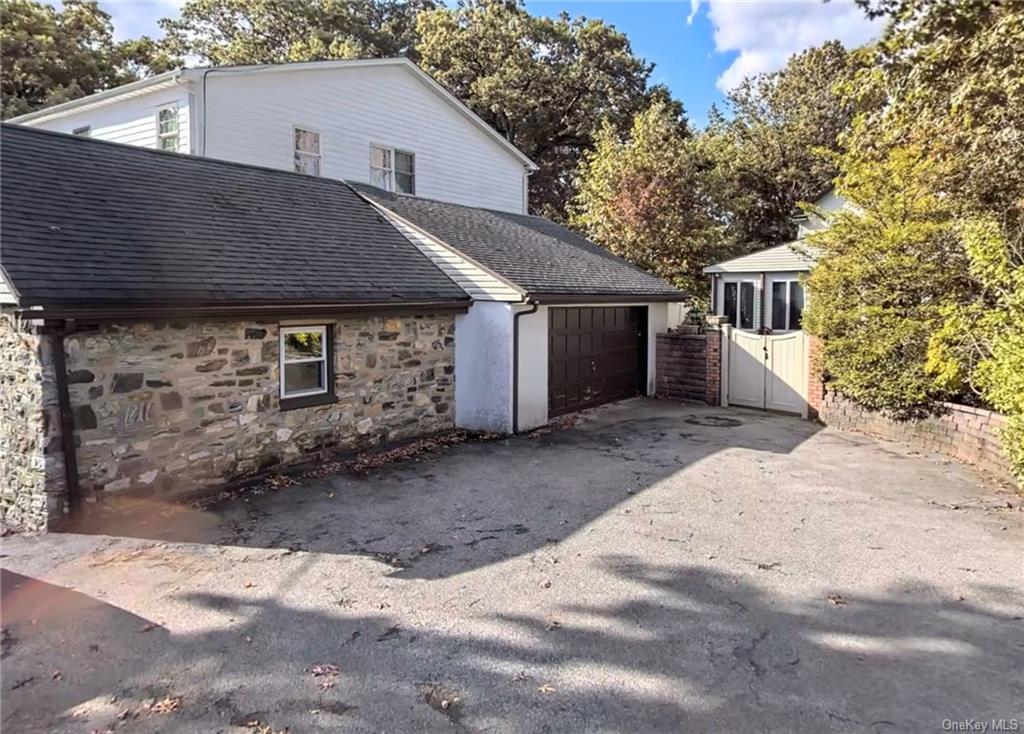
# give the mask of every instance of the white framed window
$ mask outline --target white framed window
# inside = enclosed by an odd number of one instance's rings
[[[745,329],[754,329],[754,300],[756,296],[756,283],[752,281],[726,281],[724,284],[722,314],[728,317],[729,323],[736,328]]]
[[[89,137],[91,136],[91,126],[87,125],[79,127],[73,129],[72,134],[76,136]]]
[[[801,328],[802,316],[804,305],[804,291],[801,283],[796,280],[774,280],[772,284],[771,326],[773,331],[782,331],[797,330]]]
[[[178,152],[180,140],[179,118],[177,106],[169,106],[157,110],[157,147],[161,150]]]
[[[322,156],[321,141],[319,132],[294,126],[294,167],[296,172],[317,176],[322,175]]]
[[[327,394],[332,390],[330,385],[328,325],[281,327],[279,339],[280,367],[280,394],[281,400]]]
[[[385,190],[411,195],[415,194],[415,153],[371,144],[370,153],[370,180],[371,184]]]

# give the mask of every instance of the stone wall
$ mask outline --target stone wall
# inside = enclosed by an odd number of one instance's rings
[[[1001,452],[998,435],[1006,420],[1004,416],[984,409],[947,403],[943,414],[922,419],[897,421],[878,412],[866,409],[849,399],[832,392],[826,392],[818,415],[825,424],[841,429],[861,432],[906,443],[920,450],[940,453],[976,467],[1002,480],[1013,481],[1008,460]]]
[[[705,402],[711,405],[718,405],[720,393],[720,331],[710,329],[706,334],[672,333],[658,334],[656,350],[656,395],[660,397]]]
[[[53,379],[52,338],[4,313],[0,318],[0,527],[7,529],[43,530],[51,519],[63,515],[67,508],[58,414]]]
[[[86,499],[128,491],[173,495],[193,493],[315,455],[454,428],[454,314],[340,318],[333,324],[336,403],[281,411],[279,404],[278,324],[270,322],[131,323],[104,326],[72,334],[65,339],[70,399],[74,420],[80,490]],[[0,337],[3,398],[0,404],[4,461],[0,474],[4,487],[4,519],[10,524],[39,527],[63,514],[62,472],[56,392],[45,336],[15,332],[8,324]]]
[[[335,404],[283,411],[279,407],[277,323],[208,322],[177,325],[143,324],[113,326],[67,339],[70,391],[79,445],[78,460],[81,489],[92,493],[147,489],[162,493],[189,493],[290,462],[315,451],[343,449],[434,432],[454,427],[454,315],[344,318],[334,324]]]

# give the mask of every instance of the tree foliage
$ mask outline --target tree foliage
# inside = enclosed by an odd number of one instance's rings
[[[837,90],[855,71],[855,61],[839,42],[832,41],[793,56],[782,70],[749,78],[727,96],[728,116],[713,108],[708,129],[701,137],[702,150],[712,163],[712,191],[720,208],[729,213],[729,238],[739,251],[749,251],[795,238],[792,216],[798,202],[812,201],[829,188],[836,174],[840,136],[850,124],[853,106]]]
[[[824,256],[808,282],[812,296],[804,324],[827,340],[825,365],[837,388],[868,405],[898,411],[929,408],[945,397],[981,402],[1010,415],[1002,443],[1024,479],[1024,280],[1021,241],[1024,234],[1024,6],[1010,2],[926,2],[922,0],[864,0],[869,11],[892,17],[880,43],[859,53],[861,68],[845,85],[844,95],[855,107],[855,116],[840,159],[839,190],[857,205],[856,211],[839,214],[832,228],[813,237]],[[876,309],[884,291],[899,302],[886,313],[906,329],[884,330]],[[876,264],[904,261],[900,268],[875,270]],[[837,313],[843,306],[854,310],[848,315]],[[908,289],[907,273],[916,285]]]
[[[151,39],[145,37],[122,43],[115,42],[109,15],[100,9],[95,0],[66,0],[59,10],[49,4],[30,0],[1,0],[0,5],[0,67],[0,94],[4,119],[89,94],[136,79],[140,73],[154,73],[165,70],[172,62]]]
[[[633,117],[655,97],[664,102],[668,96],[664,88],[647,89],[652,65],[633,54],[627,36],[602,21],[562,15],[555,19],[530,15],[520,3],[493,0],[465,3],[454,9],[441,7],[419,15],[417,52],[422,66],[541,167],[530,179],[530,211],[564,220],[565,204],[570,199],[573,174],[583,152],[591,148],[601,120],[606,120],[618,130],[628,129]],[[676,111],[681,118],[682,107],[673,102]]]
[[[419,13],[434,6],[433,0],[310,0],[306,3],[287,0],[189,0],[182,7],[178,18],[161,20],[161,26],[166,34],[165,43],[170,53],[180,56],[192,56],[209,65],[239,65],[356,58],[414,56],[416,39],[416,19]]]
[[[585,154],[576,184],[577,193],[570,210],[570,223],[613,252],[695,294],[706,291],[700,269],[717,254],[723,228],[711,214],[703,185],[706,166],[688,130],[680,125],[676,111],[664,103],[656,103],[636,116],[628,135],[621,136],[614,125],[607,120],[597,133],[594,149]]]

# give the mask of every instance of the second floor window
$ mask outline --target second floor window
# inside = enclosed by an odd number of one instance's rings
[[[321,176],[322,160],[320,137],[318,132],[303,129],[295,127],[294,132],[294,167],[296,172],[317,176]]]
[[[415,194],[415,155],[410,152],[378,146],[371,146],[370,157],[370,181],[372,185],[390,191],[406,194]]]
[[[179,150],[179,119],[177,107],[169,107],[158,110],[157,125],[158,149],[176,152]]]

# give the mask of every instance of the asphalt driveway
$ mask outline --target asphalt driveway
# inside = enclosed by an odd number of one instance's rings
[[[638,399],[598,410],[574,427],[528,437],[463,444],[363,476],[324,476],[203,511],[147,504],[138,519],[98,534],[68,533],[3,540],[2,727],[9,732],[322,731],[610,732],[615,731],[942,731],[947,722],[1024,719],[1024,517],[1016,495],[1001,492],[964,467],[920,456],[902,446],[813,426],[799,419]]]

